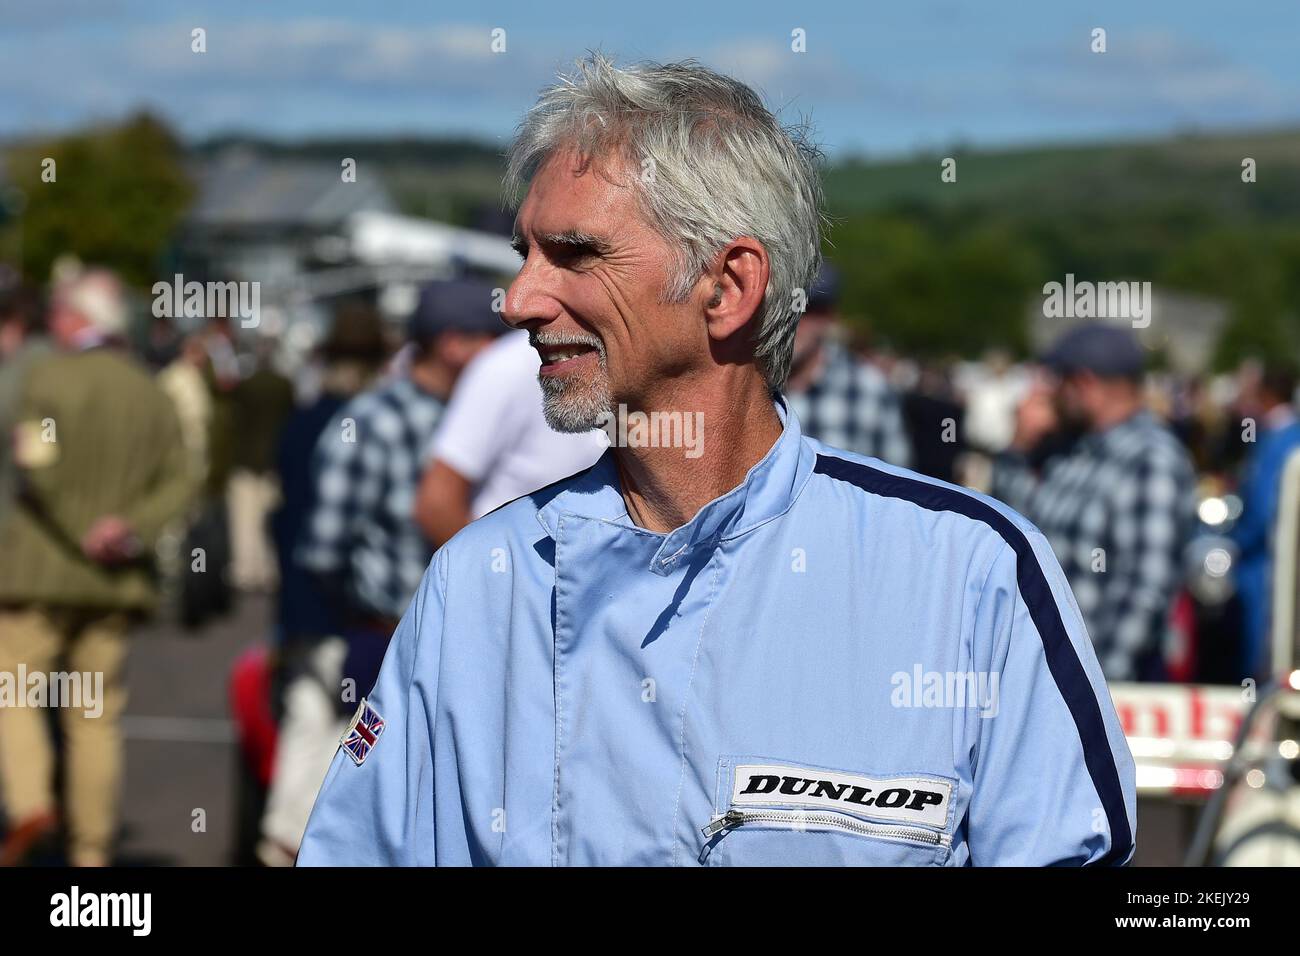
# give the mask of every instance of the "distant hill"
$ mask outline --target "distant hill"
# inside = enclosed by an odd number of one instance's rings
[[[884,162],[842,161],[829,168],[825,184],[832,212],[842,216],[894,207],[1004,204],[1044,211],[1103,205],[1121,207],[1194,203],[1203,213],[1253,219],[1277,220],[1300,215],[1300,130],[1262,130],[1254,133],[1194,134],[1152,141],[1058,146],[1034,146],[1000,150],[955,150]],[[951,155],[957,159],[957,182],[948,184],[940,182],[940,160]],[[1247,188],[1240,178],[1242,159],[1251,156],[1258,164],[1258,181]]]
[[[967,354],[994,342],[1025,350],[1029,344],[1023,323],[1008,314],[1017,301],[1032,304],[1046,281],[1060,281],[1067,272],[1088,280],[1149,280],[1167,289],[1225,303],[1229,320],[1214,351],[1214,365],[1227,368],[1245,355],[1296,354],[1300,345],[1300,129],[1186,135],[1153,141],[956,151],[885,162],[840,161],[826,171],[827,207],[833,218],[828,255],[847,269],[846,306],[873,335],[909,350],[929,354],[950,349]],[[941,182],[941,161],[947,154],[956,158],[957,182]],[[1242,182],[1242,160],[1248,157],[1256,162],[1256,182]],[[1166,316],[1161,334],[1180,336],[1178,315]]]

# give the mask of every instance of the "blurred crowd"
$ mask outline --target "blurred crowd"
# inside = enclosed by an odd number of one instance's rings
[[[194,629],[227,612],[242,592],[272,594],[276,611],[265,640],[240,659],[229,679],[246,768],[241,862],[290,865],[339,736],[376,677],[390,634],[417,589],[434,550],[473,518],[594,463],[608,444],[602,432],[566,436],[549,430],[542,417],[537,355],[522,332],[508,332],[492,309],[493,285],[470,277],[429,283],[400,329],[363,301],[339,302],[307,361],[288,367],[277,339],[219,314],[184,323],[158,318],[133,337],[126,289],[107,271],[73,265],[58,271],[46,290],[12,281],[0,287],[0,432],[13,438],[0,444],[0,672],[71,670],[104,674],[103,714],[60,707],[58,747],[40,710],[0,707],[0,792],[7,827],[0,864],[18,864],[58,838],[76,865],[104,865],[111,859],[123,770],[120,719],[126,699],[123,665],[133,627],[153,613]],[[988,492],[1026,515],[1046,536],[1066,572],[1108,680],[1234,682],[1267,676],[1271,556],[1283,464],[1300,443],[1294,368],[1269,356],[1220,377],[1154,373],[1132,331],[1116,325],[1075,325],[1034,360],[919,361],[868,346],[837,311],[839,275],[825,267],[799,326],[786,398],[811,438]],[[1207,590],[1197,544],[1208,539],[1223,558],[1210,571],[1231,585]]]
[[[1095,322],[1064,326],[1050,346],[1027,362],[994,353],[976,361],[919,360],[873,348],[856,335],[837,313],[838,273],[827,266],[820,275],[797,333],[794,367],[786,392],[807,433],[824,442],[985,492],[1023,513],[1046,536],[1066,574],[1108,680],[1230,683],[1270,677],[1271,567],[1283,468],[1289,455],[1300,448],[1300,428],[1295,415],[1297,366],[1287,357],[1260,356],[1225,374],[1180,375],[1152,368],[1151,357],[1128,326]]]

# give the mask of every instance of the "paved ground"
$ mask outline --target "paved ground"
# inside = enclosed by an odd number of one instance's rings
[[[123,836],[117,859],[121,865],[226,865],[231,862],[235,828],[236,787],[234,734],[227,702],[227,679],[234,660],[249,645],[267,639],[271,602],[261,596],[244,596],[232,614],[193,633],[155,623],[136,634],[128,667],[131,695],[125,727],[127,757]],[[206,829],[195,832],[200,819]]]

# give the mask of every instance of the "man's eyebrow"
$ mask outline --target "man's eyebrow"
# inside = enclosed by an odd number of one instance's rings
[[[597,254],[604,254],[610,251],[610,246],[606,241],[596,236],[573,228],[556,233],[539,234],[538,239],[545,244],[550,245],[577,247],[581,247]]]

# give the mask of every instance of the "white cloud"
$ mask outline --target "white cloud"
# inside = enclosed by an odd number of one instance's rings
[[[1083,43],[1067,48],[1039,48],[1028,51],[1024,60],[1026,74],[1034,80],[1020,88],[1021,100],[1048,109],[1101,109],[1118,118],[1147,115],[1204,121],[1243,120],[1293,110],[1295,90],[1288,91],[1247,64],[1235,62],[1213,50],[1167,31],[1151,30],[1128,34],[1112,31],[1107,37],[1107,53],[1092,53]]]

